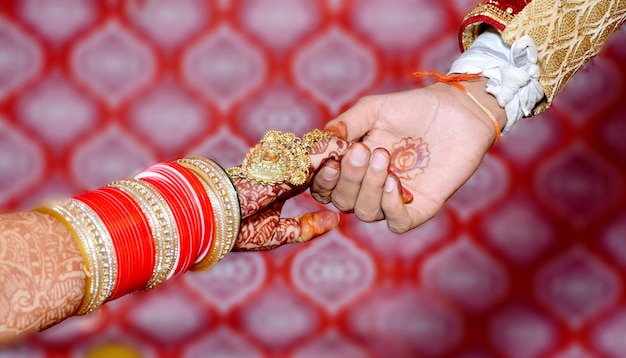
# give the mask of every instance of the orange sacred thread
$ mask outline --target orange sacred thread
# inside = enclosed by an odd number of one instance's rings
[[[481,78],[481,73],[473,74],[462,73],[458,74],[444,75],[434,72],[415,72],[412,74],[416,77],[432,76],[436,78],[438,82],[446,83],[455,87],[462,91],[466,95],[485,113],[492,122],[495,130],[496,135],[492,144],[493,147],[498,141],[501,134],[501,129],[494,115],[481,103],[459,82],[462,81],[474,81]]]

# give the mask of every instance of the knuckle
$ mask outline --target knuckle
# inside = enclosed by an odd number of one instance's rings
[[[328,193],[312,192],[311,193],[311,197],[319,203],[323,204],[327,204],[331,202],[331,199],[329,194]]]
[[[390,231],[396,234],[403,234],[407,232],[411,229],[409,225],[405,223],[396,223],[388,222],[388,227]]]
[[[333,190],[336,186],[336,181],[331,181],[324,179],[319,179],[319,180],[316,184],[316,186],[320,189],[316,189],[316,190],[329,192]]]
[[[402,234],[408,232],[419,225],[413,223],[411,217],[407,216],[403,216],[403,217],[391,219],[387,218],[387,225],[389,230],[394,233],[398,234]]]
[[[372,107],[374,104],[378,102],[379,95],[368,95],[360,98],[356,103],[357,105],[362,106]]]
[[[316,195],[326,197],[324,196],[329,196],[332,191],[336,186],[336,182],[324,179],[321,175],[314,176],[314,178],[310,186],[310,191],[312,195]]]
[[[368,95],[363,97],[357,101],[356,105],[361,106],[368,109],[371,113],[377,113],[379,112],[381,103],[385,95],[377,94],[373,95]]]
[[[337,186],[342,187],[346,187],[346,190],[358,191],[362,185],[366,172],[367,168],[366,166],[361,168],[355,167],[346,167],[342,172],[340,180],[337,184]]]
[[[355,172],[348,174],[345,175],[342,179],[344,185],[346,185],[354,187],[356,186],[360,187],[362,183],[362,176],[357,174],[355,170]]]
[[[336,196],[337,195],[331,195],[331,200],[334,206],[341,211],[346,212],[352,211],[353,210],[353,206],[351,202],[344,198]]]

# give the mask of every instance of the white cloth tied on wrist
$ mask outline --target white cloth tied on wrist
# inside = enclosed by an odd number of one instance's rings
[[[498,104],[505,109],[507,116],[507,122],[502,133],[508,132],[518,120],[524,116],[529,116],[536,105],[545,96],[539,81],[540,69],[537,64],[538,56],[536,45],[529,36],[525,36],[514,42],[510,48],[501,38],[497,31],[491,29],[480,34],[469,48],[453,63],[449,73],[466,73],[473,74],[480,73],[488,79],[486,91],[496,97]]]

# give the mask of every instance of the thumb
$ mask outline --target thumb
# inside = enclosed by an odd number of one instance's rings
[[[264,209],[246,218],[242,221],[238,237],[234,244],[233,251],[252,251],[269,250],[290,243],[304,242],[323,234],[335,228],[339,223],[339,215],[333,211],[326,210],[304,214],[294,218],[280,218],[281,210],[285,202],[280,200],[270,204]]]
[[[350,143],[333,135],[333,136],[317,143],[309,150],[309,155],[313,172],[317,171],[322,165],[326,161],[330,159],[335,160],[340,160],[343,156],[349,147]]]
[[[285,243],[300,242],[305,242],[330,231],[337,227],[339,223],[339,214],[330,210],[321,211],[303,214],[297,218],[289,218],[281,219],[281,225],[284,222],[285,227],[296,226],[299,230],[299,235],[296,235]],[[278,229],[275,234],[281,235],[282,230]],[[283,231],[288,233],[288,230]]]
[[[322,211],[307,213],[294,218],[281,218],[274,232],[270,241],[273,247],[281,246],[285,244],[298,243],[305,242],[328,232],[338,226],[339,222],[339,214],[330,210],[324,210]]]
[[[326,124],[325,130],[330,132],[337,137],[349,141],[353,141],[362,137],[373,128],[376,121],[376,114],[380,96],[367,96],[362,98],[353,106],[337,117]]]

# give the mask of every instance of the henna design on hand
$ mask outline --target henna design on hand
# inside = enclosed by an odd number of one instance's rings
[[[237,190],[241,209],[242,217],[244,219],[264,209],[265,207],[279,198],[281,198],[294,189],[291,185],[284,183],[272,186],[254,182],[243,178],[236,178],[233,182]]]
[[[337,215],[331,211],[324,211],[313,213],[306,213],[297,218],[280,218],[280,214],[284,201],[278,201],[271,205],[266,209],[244,221],[239,237],[232,251],[251,251],[270,250],[289,243],[304,242],[310,239],[328,231],[336,225],[337,221]]]
[[[293,218],[280,218],[280,212],[284,203],[288,199],[305,191],[316,170],[327,159],[339,160],[348,147],[350,143],[335,137],[325,137],[320,140],[311,144],[308,151],[311,162],[307,179],[303,184],[295,186],[288,183],[270,185],[261,183],[242,177],[236,177],[233,181],[238,193],[243,220],[239,234],[233,250],[237,251],[248,250],[269,250],[290,242],[305,241],[326,231],[321,225],[316,225],[315,220],[322,220],[324,216],[306,214],[297,219]]]
[[[272,185],[268,185],[256,182],[240,177],[235,178],[233,181],[238,193],[243,219],[261,210],[269,204],[278,199],[285,200],[299,194],[306,189],[307,185],[312,177],[316,168],[318,168],[324,160],[331,159],[340,159],[343,154],[347,150],[349,143],[335,137],[327,137],[313,144],[309,150],[311,159],[311,166],[307,180],[303,185],[296,186],[286,183]]]
[[[280,219],[280,211],[284,203],[280,200],[271,204],[263,210],[251,216],[242,222],[238,238],[233,249],[234,251],[251,250],[268,250],[280,246],[275,243],[268,242],[277,226]]]
[[[430,153],[428,145],[422,138],[413,139],[412,137],[406,137],[393,144],[392,148],[390,151],[391,158],[390,169],[400,179],[411,180],[423,172],[428,165],[430,160]]]
[[[340,160],[343,155],[347,150],[350,144],[350,143],[344,140],[340,139],[336,137],[328,137],[312,145],[309,151],[311,158],[311,163],[314,168],[319,168],[324,161],[329,159]]]

